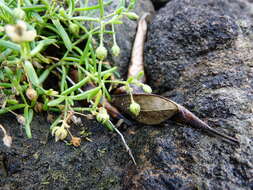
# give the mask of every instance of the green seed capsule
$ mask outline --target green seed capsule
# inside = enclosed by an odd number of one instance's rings
[[[96,116],[97,121],[98,121],[103,124],[107,122],[107,120],[108,122],[110,118],[105,108],[101,107],[100,109],[99,107],[99,111],[97,115]]]
[[[140,112],[140,105],[137,103],[133,101],[130,105],[130,108],[129,108],[132,113],[136,116],[138,116]]]
[[[107,56],[107,50],[104,46],[100,45],[96,50],[96,57],[100,59],[100,60],[104,60]]]
[[[141,86],[143,87],[142,88],[144,92],[148,93],[152,93],[152,90],[150,86],[145,84]]]
[[[25,12],[20,8],[15,8],[13,11],[14,16],[19,19],[22,20],[25,18]]]
[[[116,44],[115,43],[111,49],[113,56],[115,56],[115,57],[119,56],[120,52],[120,49],[118,45]]]
[[[132,12],[128,12],[124,14],[130,19],[133,20],[137,20],[139,17],[136,13]]]
[[[71,22],[69,26],[69,28],[70,32],[76,35],[78,35],[80,30],[80,27],[76,24]]]

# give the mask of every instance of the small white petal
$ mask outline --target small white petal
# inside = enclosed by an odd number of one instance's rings
[[[5,27],[5,31],[7,35],[11,38],[12,41],[16,42],[20,42],[21,40],[21,36],[19,35],[18,34],[15,30],[16,30],[16,27],[12,25],[6,25]]]
[[[22,36],[22,41],[32,41],[36,38],[36,34],[37,35],[35,30],[31,30],[29,31],[25,31]]]
[[[11,147],[12,141],[12,137],[8,135],[6,135],[3,137],[3,141],[4,143],[7,147]]]
[[[16,26],[21,28],[23,30],[21,31],[26,31],[27,30],[27,26],[25,22],[21,20],[19,20],[18,22],[17,20],[17,25]]]
[[[8,36],[13,35],[11,34],[15,33],[15,27],[13,25],[9,25],[9,24],[5,26],[5,31]]]

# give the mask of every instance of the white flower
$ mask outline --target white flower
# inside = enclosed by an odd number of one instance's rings
[[[52,135],[55,136],[55,141],[57,142],[59,140],[63,140],[67,137],[68,133],[66,129],[65,128],[61,126],[62,127],[57,126],[53,128],[52,131]]]
[[[2,138],[4,144],[8,147],[11,147],[12,141],[12,137],[8,135],[4,127],[0,124],[0,128],[4,134],[3,140]]]
[[[107,111],[104,107],[100,107],[99,110],[99,112],[97,114],[96,119],[103,124],[107,122],[110,118],[110,117],[107,112]]]
[[[10,37],[13,42],[21,43],[22,42],[33,41],[37,35],[35,30],[27,30],[27,26],[25,22],[20,20],[19,20],[16,25],[9,25],[9,24],[5,26],[5,30],[6,34]]]
[[[8,146],[6,147],[11,147],[12,141],[12,137],[8,135],[6,135],[3,137],[3,141],[4,145]]]
[[[25,117],[21,115],[17,115],[16,118],[19,124],[24,125],[25,125],[26,119],[25,121]]]

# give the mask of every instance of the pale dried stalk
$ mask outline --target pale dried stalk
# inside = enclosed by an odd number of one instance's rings
[[[134,157],[131,150],[127,144],[124,137],[120,131],[110,122],[112,121],[109,121],[111,125],[113,128],[121,138],[122,141],[128,153],[132,159],[134,164],[137,165]]]
[[[132,50],[131,62],[129,66],[128,74],[128,78],[133,76],[133,77],[138,75],[140,71],[141,72],[144,71],[144,61],[143,57],[144,47],[144,43],[146,38],[147,30],[147,18],[150,17],[150,13],[145,13],[140,19],[138,23],[138,27],[134,43]],[[146,78],[144,74],[143,76],[140,80],[140,82],[145,83],[146,79]]]

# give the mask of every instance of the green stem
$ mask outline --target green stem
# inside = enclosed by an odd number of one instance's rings
[[[0,114],[3,114],[8,112],[11,111],[18,109],[24,108],[24,107],[28,105],[25,104],[19,104],[12,106],[0,109]]]
[[[21,43],[21,58],[25,60],[28,60],[30,57],[30,47],[28,42],[25,42]]]
[[[104,16],[104,5],[103,0],[99,0],[100,16],[101,21],[102,20]]]

